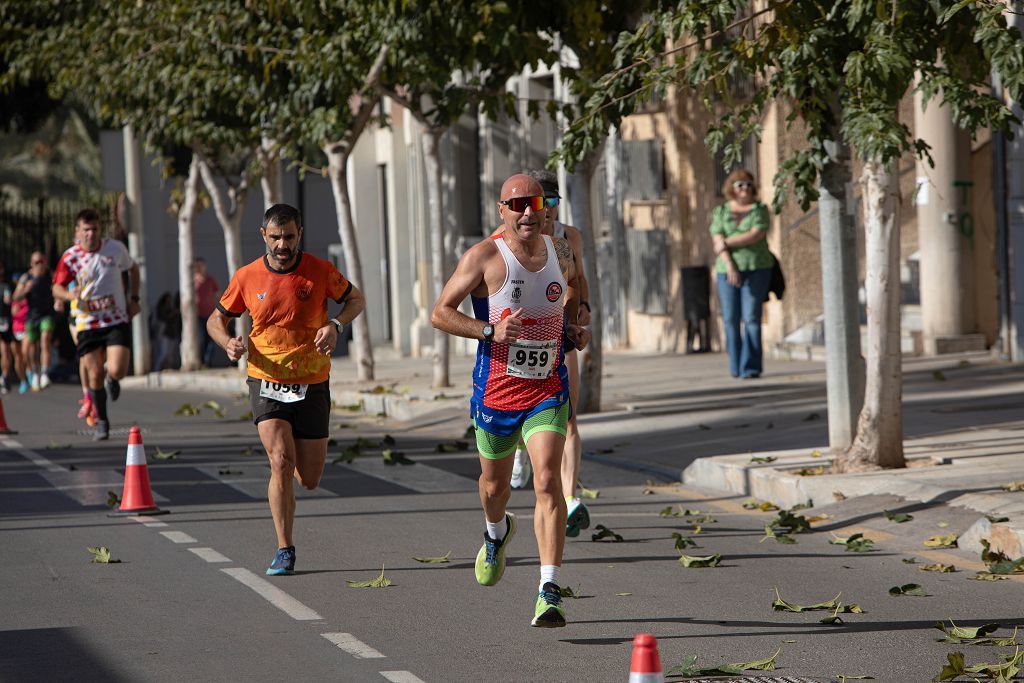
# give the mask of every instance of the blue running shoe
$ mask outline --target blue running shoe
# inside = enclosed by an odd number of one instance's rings
[[[294,546],[278,549],[271,565],[266,571],[266,575],[290,575],[294,573],[294,568],[296,555]]]

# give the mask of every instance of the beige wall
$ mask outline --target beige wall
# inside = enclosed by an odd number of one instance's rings
[[[702,104],[686,94],[669,92],[663,111],[629,116],[620,128],[623,140],[663,139],[669,196],[658,202],[625,202],[623,216],[627,229],[665,228],[670,234],[669,293],[671,300],[669,315],[647,315],[630,311],[627,318],[631,348],[653,351],[683,351],[686,340],[678,269],[685,266],[708,265],[713,271],[714,259],[708,227],[711,210],[723,200],[714,184],[713,160],[702,141],[710,118]],[[779,215],[774,215],[768,239],[771,250],[779,257],[787,282],[787,294],[782,302],[771,301],[765,308],[763,333],[766,348],[819,317],[822,311],[822,280],[817,206],[802,211],[791,195]],[[964,285],[973,291],[977,332],[984,333],[989,344],[994,342],[997,324],[994,211],[992,201],[990,148],[987,135],[980,135],[972,146],[970,208],[974,220],[973,279]],[[805,146],[806,134],[798,121],[788,131],[783,127],[790,112],[788,104],[778,102],[765,112],[755,174],[761,199],[771,206],[774,191],[771,184],[780,164]],[[908,154],[898,164],[900,193],[901,261],[918,251],[917,217],[913,199],[916,181],[914,158]],[[858,248],[861,278],[864,272],[863,231],[859,208],[861,163],[853,163],[853,195],[857,201]],[[712,285],[713,345],[719,349],[721,336],[716,294]],[[901,103],[900,118],[913,128],[913,99],[907,95]]]

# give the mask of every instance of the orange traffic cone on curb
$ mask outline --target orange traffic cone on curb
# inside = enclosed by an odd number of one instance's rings
[[[634,638],[629,683],[663,683],[662,668],[655,637],[650,634],[639,634]]]
[[[146,458],[140,430],[136,425],[130,428],[127,452],[124,485],[120,506],[117,511],[110,513],[110,516],[141,515],[150,515],[167,514],[167,510],[160,510],[156,505],[151,490]]]
[[[0,435],[8,435],[17,434],[17,431],[10,429],[6,421],[3,408],[3,403],[1,398],[0,400]]]

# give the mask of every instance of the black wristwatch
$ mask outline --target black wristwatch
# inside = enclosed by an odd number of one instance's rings
[[[485,324],[482,329],[483,337],[485,341],[492,341],[495,333],[495,327],[491,324]]]

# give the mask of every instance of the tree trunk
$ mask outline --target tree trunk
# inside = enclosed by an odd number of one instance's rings
[[[329,175],[333,193],[340,237],[345,257],[345,276],[354,285],[363,291],[364,282],[352,214],[347,179],[348,146],[338,143],[331,143],[323,147],[329,162]],[[367,315],[365,313],[355,318],[352,324],[355,360],[357,368],[357,378],[361,381],[369,381],[374,379],[374,362]]]
[[[193,230],[199,193],[200,175],[200,163],[198,155],[193,155],[184,187],[184,199],[178,211],[178,225],[180,308],[182,323],[182,338],[180,347],[181,359],[181,369],[186,371],[195,370],[200,367],[199,340],[197,315],[193,281],[193,263],[194,259],[193,240]]]
[[[839,472],[905,467],[902,439],[901,401],[902,381],[900,338],[899,222],[896,177],[892,170],[876,159],[870,159],[864,165],[861,178],[866,239],[866,281],[868,338],[865,399],[858,421],[857,434],[853,444],[836,462]]]
[[[257,153],[261,168],[261,185],[264,201],[265,210],[276,204],[281,203],[283,198],[282,177],[280,166],[279,148],[276,141],[267,137],[263,137]]]
[[[580,379],[579,413],[601,412],[603,353],[603,321],[604,307],[602,303],[592,216],[590,186],[599,152],[593,152],[580,162],[575,172],[568,177],[570,205],[572,210],[571,225],[580,229],[584,246],[583,265],[589,288],[589,302],[591,309],[591,323],[589,327],[592,337],[590,344],[579,353]]]
[[[446,276],[443,212],[441,193],[442,181],[442,173],[440,157],[440,139],[444,131],[438,128],[429,128],[424,131],[422,140],[426,169],[428,204],[428,222],[431,238],[433,301],[439,300]],[[435,340],[433,354],[433,388],[451,387],[449,379],[449,335],[435,328]]]
[[[200,156],[199,165],[201,176],[204,184],[211,199],[215,214],[224,232],[226,258],[229,280],[242,265],[241,237],[240,233],[247,190],[243,188],[237,191],[233,197],[228,197],[216,182],[216,179],[208,163]]]
[[[864,373],[861,349],[858,292],[858,259],[856,229],[852,208],[848,202],[852,200],[850,150],[838,125],[832,129],[832,141],[825,142],[829,157],[820,171],[819,204],[821,266],[825,324],[827,396],[830,450],[840,452],[850,447],[856,433],[858,416],[863,403]]]

